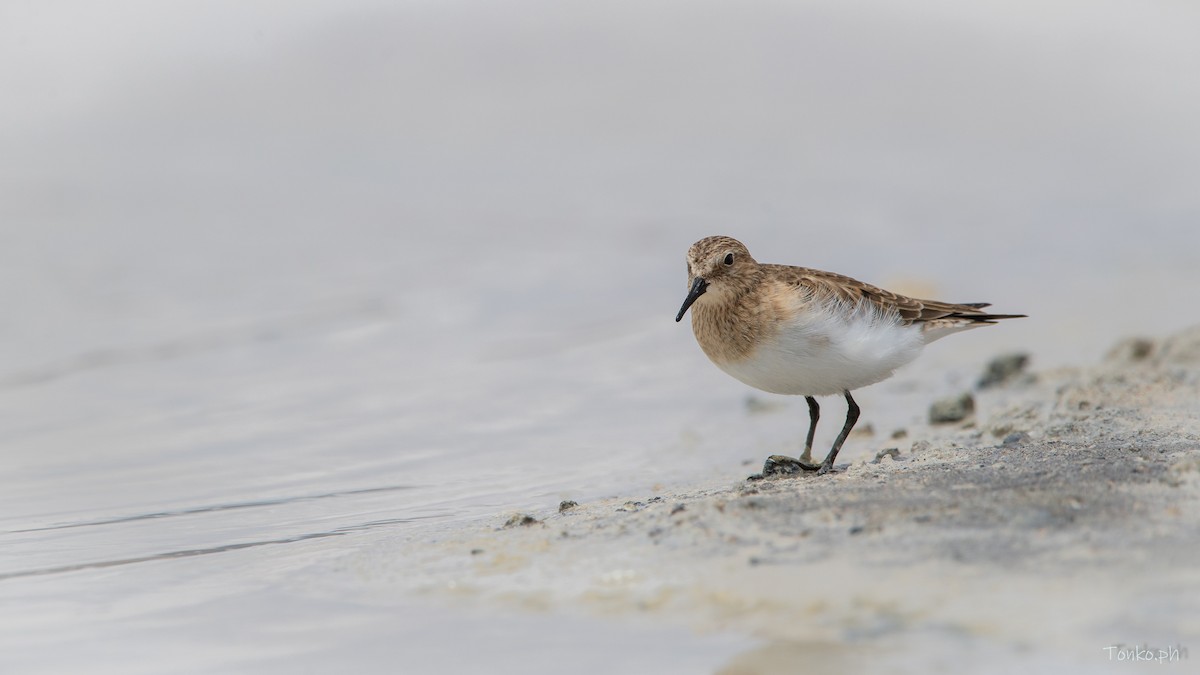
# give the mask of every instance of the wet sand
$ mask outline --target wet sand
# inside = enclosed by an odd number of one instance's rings
[[[1104,362],[1087,367],[1020,374],[1003,384],[973,391],[977,411],[959,423],[912,427],[903,439],[859,437],[853,442],[900,450],[843,465],[833,476],[800,475],[666,490],[520,514],[504,514],[474,525],[428,531],[365,549],[340,562],[380,584],[451,602],[602,616],[692,627],[702,632],[747,634],[761,640],[762,648],[740,655],[719,673],[818,672],[1001,672],[1017,666],[1031,672],[1128,672],[1137,646],[1163,650],[1184,673],[1200,655],[1200,610],[1200,328],[1163,339],[1119,344]]]

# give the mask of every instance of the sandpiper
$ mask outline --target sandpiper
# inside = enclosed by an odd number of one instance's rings
[[[704,353],[723,371],[748,385],[772,393],[805,396],[809,408],[810,424],[803,453],[795,459],[777,454],[769,457],[763,473],[828,472],[860,413],[850,391],[888,379],[897,368],[914,360],[926,344],[953,333],[1025,315],[992,314],[982,311],[989,303],[958,304],[916,299],[893,293],[839,274],[801,267],[758,263],[741,242],[726,236],[711,236],[692,244],[687,255],[690,288],[675,321],[679,322],[691,307],[693,332]],[[849,405],[845,423],[823,462],[814,465],[810,456],[820,408],[815,396],[842,394]]]

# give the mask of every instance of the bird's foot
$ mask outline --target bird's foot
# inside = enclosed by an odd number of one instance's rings
[[[805,471],[815,471],[822,474],[829,470],[822,465],[817,465],[797,459],[781,455],[772,455],[765,460],[762,472],[748,477],[748,480],[761,480],[771,476],[780,476],[793,475]]]

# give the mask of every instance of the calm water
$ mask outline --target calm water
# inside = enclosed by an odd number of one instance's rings
[[[1000,349],[1031,349],[1040,365],[1092,362],[1120,335],[1169,331],[1199,321],[1194,295],[1200,284],[1200,91],[1197,11],[1187,4],[918,4],[903,12],[885,3],[610,3],[585,9],[556,3],[173,3],[169,9],[126,3],[10,3],[0,16],[0,222],[0,670],[128,672],[135,645],[143,672],[290,671],[306,657],[388,672],[397,644],[453,645],[455,625],[481,635],[488,618],[414,607],[408,599],[310,593],[312,565],[395,532],[605,496],[644,494],[655,485],[738,478],[743,460],[786,449],[802,432],[803,411],[746,420],[743,388],[709,365],[674,316],[684,293],[684,250],[695,238],[721,232],[742,238],[760,260],[830,268],[881,284],[1028,313],[1034,318],[941,343],[895,380],[862,393],[865,415],[884,429],[920,418],[925,405],[898,393],[931,395],[970,383],[982,361]],[[527,616],[481,646],[479,667],[544,673],[521,658],[539,629],[606,653],[591,633],[655,664],[687,651],[682,673],[711,670],[748,644],[741,639],[626,627]],[[433,648],[406,663],[416,671],[444,668]],[[257,634],[276,612],[292,639]]]

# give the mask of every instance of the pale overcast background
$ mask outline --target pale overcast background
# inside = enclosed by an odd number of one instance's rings
[[[710,672],[747,644],[745,637],[640,632],[595,621],[529,616],[501,621],[412,609],[407,598],[304,591],[343,581],[316,578],[309,565],[429,522],[445,524],[586,497],[633,493],[653,483],[733,476],[764,447],[785,448],[802,434],[803,407],[755,425],[747,447],[743,387],[709,365],[675,315],[685,291],[684,251],[696,238],[721,233],[741,238],[761,261],[808,265],[952,301],[985,301],[1032,318],[941,342],[893,382],[862,392],[865,420],[919,420],[932,396],[967,385],[996,351],[1028,350],[1039,367],[1095,361],[1119,336],[1163,333],[1196,323],[1200,272],[1200,5],[1188,1],[644,2],[475,1],[91,2],[5,0],[0,9],[0,526],[0,671],[19,672],[144,672],[293,672],[304,662],[390,673],[405,657],[413,672],[557,672],[553,657],[541,671],[522,658],[548,638],[580,655],[579,674],[623,644],[629,672]]]

